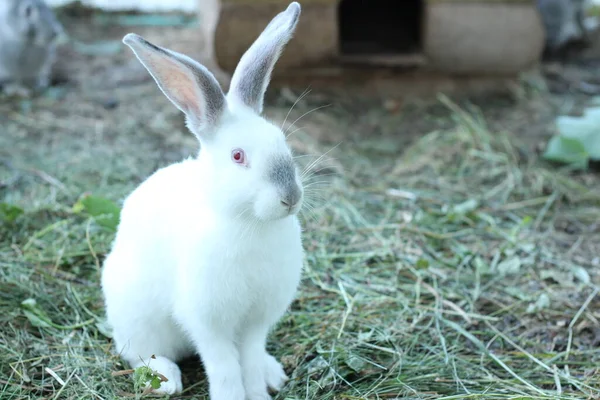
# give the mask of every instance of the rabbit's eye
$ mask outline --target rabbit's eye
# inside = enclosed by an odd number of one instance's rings
[[[240,164],[244,164],[245,162],[245,154],[243,150],[239,149],[236,149],[232,151],[232,160],[236,163]]]

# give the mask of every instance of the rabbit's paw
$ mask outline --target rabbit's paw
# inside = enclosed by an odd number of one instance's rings
[[[276,391],[280,391],[288,379],[287,375],[285,373],[283,368],[279,362],[275,358],[269,354],[265,354],[265,362],[264,360],[265,370],[264,371],[266,383],[268,387]]]
[[[170,395],[180,393],[183,389],[181,376],[181,372],[176,363],[164,357],[156,357],[155,359],[151,359],[148,365],[151,369],[159,373],[165,377],[168,381],[162,381],[159,388],[151,390],[153,393]]]
[[[210,390],[210,400],[246,400],[245,391],[243,385],[234,385],[229,383],[232,383],[225,380],[218,385],[214,385]]]
[[[161,386],[157,389],[153,389],[151,393],[160,394],[165,394],[170,395],[174,394],[179,393],[182,391],[182,385],[181,380],[180,378],[178,382],[174,379],[168,378],[170,379],[166,382],[161,382]]]

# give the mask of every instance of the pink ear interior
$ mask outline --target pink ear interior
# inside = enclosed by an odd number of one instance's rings
[[[123,43],[130,47],[138,59],[152,76],[159,87],[165,95],[175,106],[186,114],[188,126],[201,141],[206,132],[212,132],[224,110],[226,106],[226,98],[216,78],[203,66],[194,60],[182,54],[160,47],[149,42],[137,34],[129,33],[123,39]]]
[[[174,105],[189,116],[193,117],[194,119],[201,120],[205,118],[203,114],[203,106],[205,101],[199,87],[198,80],[192,69],[177,59],[177,56],[172,54],[167,50],[154,45],[136,35],[127,35],[124,39],[124,43],[131,47],[138,58],[153,77],[159,87]]]
[[[160,53],[156,53],[144,50],[142,50],[139,55],[144,60],[160,88],[171,101],[186,114],[191,114],[198,118],[202,116],[202,108],[203,98],[197,87],[197,82],[192,71],[178,61]]]

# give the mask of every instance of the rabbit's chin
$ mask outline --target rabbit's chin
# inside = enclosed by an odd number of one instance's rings
[[[301,207],[301,202],[290,209],[282,204],[277,198],[273,199],[268,199],[264,198],[262,199],[258,199],[254,204],[254,216],[259,220],[264,222],[275,221],[297,215]]]
[[[254,208],[254,214],[257,219],[263,222],[268,222],[280,220],[289,217],[297,215],[299,209],[295,207],[291,210],[279,205],[278,207],[276,206],[265,207],[263,208],[257,205]]]

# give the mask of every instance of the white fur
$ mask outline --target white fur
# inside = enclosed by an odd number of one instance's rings
[[[171,52],[172,58],[156,51],[139,37],[127,35],[124,40],[148,69],[167,96],[186,113],[191,130],[200,138],[201,148],[198,157],[168,166],[155,172],[127,197],[122,208],[120,225],[111,251],[105,261],[102,273],[102,285],[108,321],[112,328],[117,351],[134,367],[147,365],[169,378],[157,392],[171,394],[182,391],[181,374],[176,362],[194,352],[200,355],[208,377],[211,400],[270,400],[267,388],[280,390],[287,378],[281,366],[265,349],[268,332],[284,313],[294,298],[301,276],[303,257],[300,225],[296,215],[302,200],[291,211],[282,205],[277,185],[267,177],[272,157],[292,157],[280,128],[266,121],[246,105],[224,101],[223,109],[213,116],[205,105],[212,100],[200,86],[190,89],[194,83],[190,68],[209,85],[215,84],[207,72],[195,64],[183,65],[181,56]],[[244,148],[248,161],[247,167],[232,162],[231,149]],[[289,19],[280,21],[288,26],[291,35],[296,22]],[[279,41],[272,46],[282,46],[286,43]],[[248,65],[242,65],[240,71],[247,71]]]

